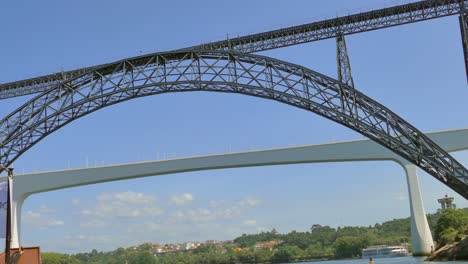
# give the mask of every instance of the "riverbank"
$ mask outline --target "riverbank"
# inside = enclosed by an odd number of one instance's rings
[[[464,239],[458,242],[452,243],[441,248],[434,252],[425,260],[429,261],[447,261],[464,260],[468,260],[468,237],[467,235]]]

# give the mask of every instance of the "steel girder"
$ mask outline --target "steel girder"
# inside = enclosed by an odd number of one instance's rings
[[[233,50],[245,53],[251,53],[305,43],[324,39],[333,38],[339,33],[345,35],[358,33],[411,23],[442,17],[460,14],[463,7],[468,4],[468,0],[426,0],[357,14],[355,14],[286,28],[209,43],[199,45],[183,49],[184,50]],[[74,78],[89,70],[98,68],[101,66],[93,66],[91,67],[52,74],[4,84],[0,84],[0,100],[13,97],[42,92],[60,83],[64,78],[69,79]]]
[[[128,59],[105,65],[50,89],[37,96],[0,121],[0,163],[7,167],[21,155],[43,138],[74,120],[107,106],[135,98],[170,92],[206,91],[244,94],[278,101],[313,112],[350,128],[379,143],[415,164],[466,198],[468,198],[468,171],[457,161],[422,133],[384,106],[352,88],[334,79],[300,66],[267,57],[226,52],[219,52],[185,51],[187,52],[160,53]]]
[[[325,39],[333,38],[339,33],[346,35],[365,32],[380,29],[433,19],[453,15],[460,14],[462,5],[468,5],[468,0],[425,0],[371,11],[300,25],[256,34],[193,46],[186,49],[217,50],[227,50],[231,48],[237,52],[251,53],[305,43]]]
[[[44,76],[37,77],[5,84],[0,84],[0,100],[10,98],[22,96],[27,95],[40,93],[57,85],[64,81],[77,77],[95,68],[97,68],[100,66],[95,66],[93,67],[85,68],[59,73],[52,74]]]

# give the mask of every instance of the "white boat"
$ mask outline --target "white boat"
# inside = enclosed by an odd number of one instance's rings
[[[395,246],[377,245],[379,246],[371,246],[362,250],[362,258],[370,258],[368,257],[377,258],[385,258],[398,257],[407,256],[409,255],[407,247],[407,245]]]

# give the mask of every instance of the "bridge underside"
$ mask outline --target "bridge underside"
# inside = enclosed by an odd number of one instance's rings
[[[403,166],[412,164],[393,152],[371,140],[353,140],[341,142],[315,145],[310,145],[273,149],[192,157],[114,165],[56,171],[22,174],[14,176],[15,190],[15,195],[27,195],[80,186],[136,178],[204,170],[246,167],[309,163],[366,161],[394,161]],[[438,143],[448,152],[453,152],[468,149],[468,129],[444,131],[427,133],[428,137]]]

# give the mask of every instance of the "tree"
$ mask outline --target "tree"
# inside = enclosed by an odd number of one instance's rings
[[[130,263],[135,264],[156,264],[157,262],[155,257],[149,253],[145,252],[140,252],[137,256],[135,260]]]
[[[336,229],[329,226],[322,226],[318,224],[314,224],[311,228],[311,233],[314,237],[314,241],[321,243],[323,245],[331,245],[336,239]]]
[[[454,242],[457,240],[458,233],[459,232],[452,227],[450,227],[440,232],[438,241],[440,246],[442,246],[453,243]]]
[[[359,237],[345,236],[343,237],[339,237],[335,242],[333,246],[334,246],[335,250],[335,257],[340,258],[346,258],[355,257],[361,255],[362,251],[362,249],[368,246],[368,241],[365,239]]]
[[[293,231],[283,237],[283,240],[286,245],[292,246],[296,246],[303,250],[307,248],[310,245],[314,243],[314,236],[313,236],[309,233],[299,232]]]
[[[284,246],[286,247],[282,247],[276,251],[273,255],[272,260],[273,263],[288,263],[296,260],[297,258],[301,256],[301,251],[298,247],[294,246]]]
[[[468,230],[468,215],[465,211],[453,209],[447,209],[442,212],[435,226],[434,232],[435,234],[435,239],[438,243],[440,247],[444,245],[453,239],[453,241],[451,242],[461,239]]]
[[[317,258],[328,257],[333,256],[333,252],[331,251],[329,247],[323,247],[320,243],[316,243],[314,244],[309,246],[305,251],[305,253],[304,253],[307,258],[311,258],[313,259]]]
[[[270,261],[272,257],[272,252],[268,250],[260,249],[256,250],[255,249],[254,256],[254,260],[258,263],[266,263],[270,262]]]
[[[274,227],[271,231],[271,234],[276,235],[279,233],[277,231]]]
[[[65,254],[53,253],[42,253],[41,256],[41,260],[43,264],[77,264],[79,263],[78,260],[70,256]]]

